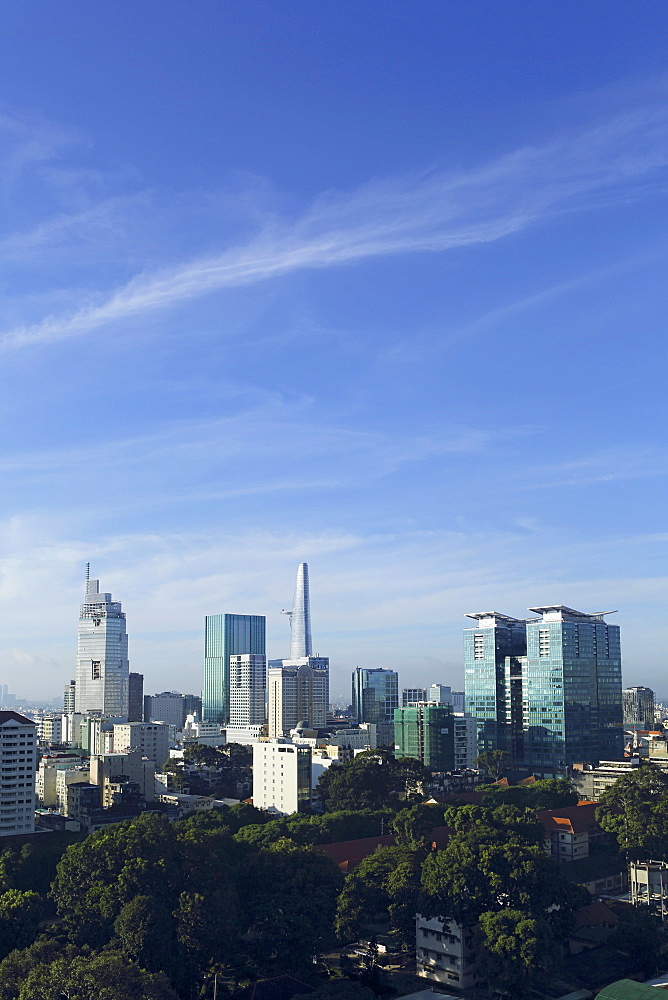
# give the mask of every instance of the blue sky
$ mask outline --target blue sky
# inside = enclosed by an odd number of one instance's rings
[[[5,9],[0,67],[0,681],[33,698],[57,695],[72,671],[85,560],[127,611],[132,668],[145,673],[147,690],[200,689],[203,615],[225,611],[267,614],[269,655],[282,656],[288,647],[286,619],[297,563],[311,564],[314,645],[332,660],[332,692],[346,695],[354,665],[397,667],[402,683],[461,683],[461,633],[467,611],[494,609],[519,616],[530,606],[560,603],[591,611],[619,609],[626,683],[649,683],[668,698],[665,492],[668,458],[665,442],[668,131],[667,9],[663,0],[566,2],[272,0],[119,0],[115,4],[26,2]]]

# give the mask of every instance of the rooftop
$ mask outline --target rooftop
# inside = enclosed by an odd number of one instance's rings
[[[605,615],[616,613],[616,611],[589,613],[581,612],[566,606],[560,605],[553,605],[530,608],[528,610],[542,616],[544,620],[562,621],[567,620],[597,621],[602,622]]]

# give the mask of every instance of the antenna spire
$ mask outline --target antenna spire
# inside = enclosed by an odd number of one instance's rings
[[[88,582],[90,578],[90,562],[86,562],[86,582]]]

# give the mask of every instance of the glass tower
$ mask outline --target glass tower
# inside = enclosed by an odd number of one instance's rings
[[[358,722],[375,723],[378,728],[378,743],[387,746],[394,746],[394,710],[398,708],[398,674],[393,670],[382,668],[363,668],[357,667],[352,676],[352,706],[354,716]]]
[[[635,686],[623,690],[622,694],[623,702],[623,721],[625,729],[644,730],[649,730],[655,727],[654,711],[655,705],[654,690],[644,686]]]
[[[208,615],[205,619],[205,642],[204,681],[202,697],[202,720],[228,724],[230,720],[230,656],[242,654],[265,654],[266,621],[265,616],[229,614]]]
[[[476,628],[464,629],[465,713],[477,719],[478,726],[478,752],[499,749],[509,752],[515,762],[521,761],[523,754],[522,684],[522,658],[526,653],[526,621],[493,612],[467,614],[477,622]]]
[[[398,756],[404,756],[418,759],[432,772],[451,771],[455,766],[454,743],[454,717],[450,705],[417,705],[395,709],[394,716],[395,750]]]
[[[78,632],[78,646],[75,691],[75,710],[82,713],[98,712],[107,717],[128,718],[129,679],[128,640],[126,630],[126,617],[119,602],[113,602],[110,593],[99,593],[99,580],[86,579],[86,595],[80,609]]]

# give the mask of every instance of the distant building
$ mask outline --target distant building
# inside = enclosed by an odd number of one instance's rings
[[[253,745],[253,804],[258,808],[279,814],[288,815],[309,807],[311,802],[311,785],[312,771],[311,748],[307,746],[296,746],[285,740],[276,740],[261,741]]]
[[[155,798],[155,777],[156,765],[155,761],[143,755],[141,750],[137,749],[124,752],[116,752],[93,756],[90,760],[90,783],[95,785],[100,789],[101,803],[107,807],[114,804],[111,800],[113,795],[105,790],[108,785],[113,784],[123,777],[136,785],[139,790],[142,800],[146,802],[153,802]]]
[[[106,716],[127,718],[129,689],[128,639],[126,631],[126,619],[120,603],[112,601],[110,593],[99,593],[99,581],[87,578],[85,596],[79,613],[77,667],[75,694],[75,710],[82,713],[96,711]]]
[[[36,727],[33,721],[16,712],[3,710],[0,715],[0,837],[32,833],[35,827]]]
[[[49,745],[62,743],[63,735],[62,714],[43,715],[39,725],[39,740],[41,744]]]
[[[157,768],[161,768],[169,758],[170,728],[168,724],[154,723],[129,723],[114,725],[113,742],[114,753],[126,753],[130,750],[139,750],[143,756],[154,762]]]
[[[329,657],[306,656],[295,659],[269,660],[268,683],[268,733],[270,737],[280,737],[287,734],[300,721],[305,720],[316,729],[326,728],[329,696]]]
[[[617,761],[608,761],[602,760],[596,765],[586,763],[574,763],[572,773],[573,786],[583,800],[599,801],[607,789],[623,776],[643,765],[639,757],[632,757]],[[657,765],[661,767],[661,762],[656,760]],[[666,761],[665,767],[668,768],[668,761]]]
[[[134,672],[129,672],[129,679],[128,722],[138,722],[143,721],[143,686],[144,678],[142,674]]]
[[[356,722],[368,722],[376,724],[379,746],[394,746],[394,710],[398,708],[398,674],[393,670],[382,668],[365,668],[357,667],[352,676],[352,711]]]
[[[399,756],[412,757],[419,761],[432,772],[450,771],[455,767],[454,746],[455,720],[450,705],[436,705],[424,705],[394,709],[395,752]]]
[[[507,751],[515,764],[526,766],[540,774],[558,773],[577,761],[622,758],[623,748],[621,671],[619,627],[605,622],[603,613],[588,614],[557,605],[529,609],[540,617],[524,621],[492,612],[469,614],[479,624],[464,631],[466,712],[478,720],[478,750],[499,749]]]
[[[456,712],[453,717],[454,723],[454,766],[456,770],[473,769],[475,759],[478,755],[477,742],[477,721],[471,717]]]
[[[290,658],[295,659],[312,656],[312,644],[310,606],[310,590],[308,564],[304,562],[299,565],[296,578],[292,611],[282,613],[287,614],[290,620],[291,636]]]
[[[75,682],[72,678],[64,687],[63,710],[63,714],[69,714],[75,712]]]
[[[266,654],[265,644],[266,620],[264,616],[252,615],[226,614],[209,615],[205,619],[205,644],[204,681],[202,701],[202,716],[205,721],[216,722],[226,726],[230,720],[230,656],[241,654]]]
[[[403,688],[401,695],[401,707],[410,707],[418,704],[422,704],[431,699],[428,698],[427,693],[427,689],[423,688]]]
[[[651,688],[643,686],[636,686],[622,690],[623,724],[625,729],[642,730],[650,730],[654,728],[654,717],[655,699],[654,692]]]
[[[264,654],[243,653],[230,655],[230,711],[229,726],[238,729],[257,726],[263,726],[266,720],[266,691],[267,681],[266,658]]]

